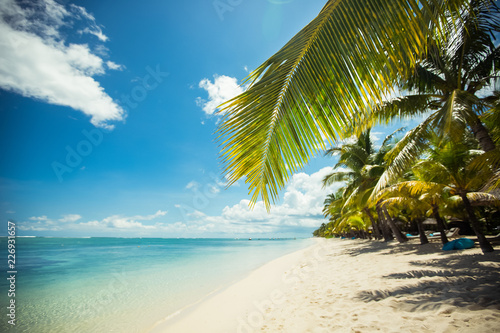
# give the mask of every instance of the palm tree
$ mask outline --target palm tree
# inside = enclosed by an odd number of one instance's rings
[[[325,148],[324,137],[332,144],[346,135],[346,129],[370,107],[383,101],[393,90],[396,82],[414,69],[415,64],[426,55],[430,35],[445,34],[452,28],[446,22],[459,22],[460,16],[467,15],[468,0],[329,0],[316,18],[291,39],[285,46],[250,74],[245,81],[250,86],[245,92],[224,104],[221,111],[224,115],[218,134],[224,171],[231,185],[244,176],[252,194],[251,202],[255,203],[260,196],[268,209],[271,202],[275,202],[279,190],[283,188],[293,173],[304,166],[312,156]]]
[[[472,227],[477,237],[483,252],[492,252],[493,248],[484,235],[482,226],[474,212],[473,205],[483,202],[490,204],[500,205],[500,200],[493,195],[480,191],[486,181],[492,178],[494,174],[491,165],[487,165],[483,163],[477,163],[483,159],[481,151],[470,150],[464,143],[455,143],[451,141],[431,151],[429,158],[418,163],[413,167],[413,171],[417,174],[420,179],[424,179],[427,182],[433,182],[438,184],[452,196],[456,196],[462,202]]]
[[[313,232],[313,236],[318,237],[324,237],[324,233],[325,233],[327,227],[325,223],[321,223],[323,224],[318,229]]]
[[[500,74],[500,46],[495,46],[493,42],[495,32],[500,32],[500,10],[493,1],[473,0],[469,4],[470,12],[463,16],[461,23],[446,41],[431,37],[426,58],[418,63],[414,71],[405,79],[400,82],[400,89],[411,92],[407,95],[395,98],[382,104],[371,114],[366,116],[361,122],[372,123],[374,118],[383,123],[395,118],[429,114],[421,124],[409,132],[399,143],[399,148],[389,155],[389,166],[376,189],[380,190],[407,168],[429,144],[428,138],[434,134],[454,140],[462,140],[465,131],[469,128],[477,140],[482,150],[487,152],[496,149],[494,137],[498,140],[499,109],[500,95],[492,83]],[[487,128],[481,120],[481,116],[491,126]],[[489,92],[483,88],[493,86],[493,91]],[[493,139],[490,132],[494,134]]]
[[[340,153],[339,161],[334,167],[334,169],[344,167],[348,170],[334,172],[326,176],[323,180],[323,187],[337,181],[347,181],[342,193],[342,201],[339,197],[334,201],[329,202],[332,207],[328,211],[330,216],[335,219],[347,217],[347,211],[360,211],[368,217],[376,238],[380,237],[379,227],[375,221],[368,202],[368,198],[372,192],[374,186],[385,169],[384,160],[384,156],[392,148],[392,140],[397,133],[401,132],[403,127],[386,137],[378,151],[374,147],[370,134],[371,130],[369,129],[361,133],[355,143],[346,143],[339,147],[334,147],[326,151],[326,155],[332,155],[336,153]],[[405,241],[405,237],[400,232],[393,222],[391,218],[383,207],[378,207],[377,212],[378,212],[379,222],[385,241],[392,239],[385,226],[386,221],[400,242]],[[332,211],[336,214],[341,216],[333,216]]]
[[[440,233],[442,243],[446,244],[448,241],[445,231],[444,222],[439,211],[439,206],[444,200],[444,191],[445,185],[423,180],[411,180],[409,181],[403,181],[382,190],[375,197],[376,200],[383,199],[383,203],[390,205],[394,205],[400,208],[405,208],[409,214],[417,223],[421,244],[426,244],[428,241],[423,228],[421,217],[425,217],[429,212],[437,222]]]

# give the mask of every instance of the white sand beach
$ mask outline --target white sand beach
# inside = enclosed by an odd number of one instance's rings
[[[441,251],[439,242],[421,246],[416,239],[404,244],[358,240],[318,239],[314,246],[277,259],[261,267],[242,280],[214,294],[170,319],[156,325],[153,332],[332,332],[500,332],[500,251],[484,254],[478,248],[461,251]]]

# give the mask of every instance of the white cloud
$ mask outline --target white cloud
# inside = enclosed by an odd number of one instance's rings
[[[167,211],[158,210],[156,213],[149,215],[144,216],[138,215],[133,217],[133,219],[141,220],[145,220],[149,221],[159,217],[164,216],[167,214]]]
[[[1,88],[18,93],[26,97],[38,99],[51,104],[66,106],[82,112],[90,117],[93,125],[109,128],[113,127],[107,122],[124,120],[124,110],[110,97],[93,77],[105,72],[103,59],[93,53],[87,44],[67,44],[60,37],[59,28],[69,25],[64,18],[75,18],[75,14],[68,11],[61,5],[51,0],[46,0],[30,4],[22,8],[13,0],[0,1],[0,83]],[[95,19],[79,7],[79,15],[87,20],[95,29]],[[77,5],[69,8],[76,9]]]
[[[158,210],[156,213],[148,215],[138,215],[129,217],[120,215],[113,215],[100,220],[93,220],[85,222],[79,222],[83,216],[76,214],[68,214],[57,220],[51,219],[44,215],[39,217],[30,217],[28,221],[18,223],[19,229],[26,231],[72,231],[76,232],[89,231],[96,233],[107,231],[139,232],[140,231],[161,231],[167,228],[165,224],[160,222],[148,223],[166,215],[167,211]]]
[[[87,20],[89,26],[85,27],[84,29],[77,31],[82,34],[87,33],[96,36],[100,41],[105,42],[109,39],[106,35],[104,35],[101,28],[97,24],[94,16],[87,12],[85,8],[77,5],[71,4],[70,7],[76,15],[83,19]]]
[[[38,217],[32,216],[34,217],[30,217],[29,220],[36,221],[47,221],[48,219],[48,217],[46,216],[42,216]]]
[[[111,61],[107,61],[106,64],[109,69],[114,70],[118,70],[120,71],[124,69],[125,67],[123,65],[117,64]]]
[[[101,226],[110,228],[125,229],[153,229],[156,228],[152,225],[146,225],[130,217],[123,217],[118,215],[114,215],[101,220]]]
[[[193,180],[194,181],[189,182],[186,186],[185,188],[188,189],[192,189],[197,190],[200,186],[201,185],[197,182]]]
[[[323,220],[322,210],[324,201],[327,195],[337,190],[343,183],[335,183],[326,188],[322,188],[322,180],[325,176],[333,171],[329,166],[310,175],[303,173],[296,173],[286,188],[281,204],[272,207],[270,212],[268,213],[262,201],[257,202],[253,209],[249,209],[249,200],[245,199],[232,206],[226,206],[219,216],[209,216],[197,211],[191,214],[186,214],[188,218],[196,219],[196,230],[208,232],[220,232],[232,234],[257,234],[270,233],[303,228],[311,228],[319,226]]]
[[[238,85],[237,79],[235,78],[223,75],[222,76],[214,75],[214,80],[213,82],[206,78],[200,81],[199,87],[207,91],[208,93],[208,100],[198,97],[196,101],[197,105],[202,108],[207,115],[212,115],[216,111],[218,106],[236,96],[244,92],[244,87]]]
[[[86,33],[91,34],[95,36],[100,40],[104,42],[108,41],[108,37],[102,33],[102,30],[98,27],[97,27],[93,29],[87,27],[82,30],[79,31],[79,33]]]
[[[191,217],[198,219],[206,217],[207,215],[200,211],[196,210],[194,212],[187,214],[190,218]]]
[[[216,194],[220,192],[220,187],[218,185],[210,184],[208,185],[207,185],[209,189],[210,192],[214,194]]]
[[[376,147],[380,147],[380,145],[383,137],[385,140],[385,133],[381,132],[371,132],[370,134],[370,138],[372,142],[373,142]]]
[[[253,209],[249,209],[249,202],[246,198],[231,206],[225,206],[219,214],[208,214],[199,208],[194,209],[180,205],[174,205],[183,217],[183,221],[166,222],[162,219],[167,215],[167,211],[159,210],[152,214],[127,216],[119,215],[112,215],[100,220],[94,220],[82,221],[81,216],[76,214],[68,214],[59,219],[52,219],[44,215],[37,217],[31,217],[29,221],[18,223],[21,230],[38,231],[68,231],[80,234],[102,235],[109,234],[117,235],[171,237],[208,237],[225,235],[236,236],[240,235],[279,234],[287,233],[294,234],[308,232],[319,226],[324,220],[322,213],[323,203],[327,195],[336,191],[343,183],[335,183],[327,188],[322,188],[322,180],[325,176],[333,171],[331,167],[326,167],[312,174],[300,173],[295,174],[284,191],[281,202],[268,213],[262,201],[257,202]],[[224,183],[216,181],[204,185],[192,180],[185,188],[204,192],[203,198],[209,202],[217,193],[210,196],[211,187],[217,188]]]
[[[66,222],[75,222],[81,219],[82,217],[81,215],[75,214],[67,214],[69,215],[64,215],[63,218],[62,218],[57,221],[65,223]]]

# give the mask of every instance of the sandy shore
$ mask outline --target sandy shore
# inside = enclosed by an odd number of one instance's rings
[[[274,260],[255,271],[246,278],[219,292],[155,327],[151,332],[287,332],[487,332],[500,332],[500,252],[498,246],[495,252],[483,255],[479,248],[460,251],[441,252],[438,242],[421,246],[416,239],[406,244],[389,243],[354,240],[318,239],[316,245]]]

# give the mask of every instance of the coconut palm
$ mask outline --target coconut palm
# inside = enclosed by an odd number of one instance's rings
[[[313,236],[318,237],[324,237],[324,234],[327,227],[325,223],[321,223],[323,224],[318,229],[313,232]]]
[[[331,201],[329,198],[324,202],[329,204],[327,211],[332,219],[345,218],[347,211],[360,212],[368,218],[373,229],[376,238],[380,238],[379,227],[376,222],[370,207],[368,203],[368,199],[378,179],[385,169],[384,160],[384,156],[391,149],[394,136],[405,129],[401,128],[386,137],[381,146],[378,150],[375,149],[370,134],[371,130],[369,129],[361,133],[355,142],[351,143],[346,143],[339,147],[334,147],[326,151],[326,155],[340,154],[338,163],[334,167],[334,169],[343,168],[348,168],[346,170],[336,171],[326,176],[323,180],[323,185],[326,186],[339,181],[345,181],[346,185],[342,189],[341,197],[336,196],[336,200]],[[385,227],[386,215],[382,207],[378,212],[379,220],[379,224],[382,229],[382,233],[386,241],[392,239]],[[404,237],[395,226],[389,216],[387,220],[391,228],[400,241],[404,241]]]
[[[466,212],[472,227],[477,237],[483,252],[490,252],[494,250],[491,245],[485,237],[483,231],[483,227],[475,214],[473,206],[478,204],[485,203],[492,205],[500,205],[500,200],[493,195],[485,192],[481,192],[485,182],[493,177],[494,173],[491,165],[476,162],[483,160],[483,152],[467,149],[468,147],[463,143],[455,143],[451,141],[435,149],[431,150],[429,158],[418,163],[413,167],[413,171],[417,174],[420,179],[424,179],[427,182],[432,182],[440,184],[444,186],[444,190],[448,191],[451,196],[455,196],[456,200],[460,200]]]
[[[406,79],[401,81],[400,89],[410,91],[408,95],[395,98],[380,105],[371,115],[367,115],[363,121],[369,124],[375,120],[384,122],[397,118],[428,114],[427,118],[418,126],[409,132],[399,143],[399,147],[388,155],[389,167],[377,187],[379,191],[408,167],[429,144],[428,138],[433,134],[457,141],[462,139],[466,130],[471,129],[482,150],[488,152],[496,149],[495,140],[498,140],[499,109],[500,93],[495,90],[494,79],[500,76],[500,47],[493,44],[494,33],[500,32],[500,10],[492,1],[480,0],[472,0],[469,7],[471,11],[463,16],[460,24],[447,41],[431,38],[426,58],[418,63],[415,70]],[[488,123],[489,128],[482,122],[481,117]],[[486,87],[493,88],[488,93]]]
[[[444,190],[446,186],[442,184],[421,180],[413,180],[400,182],[384,189],[375,196],[376,200],[384,199],[382,203],[393,206],[394,205],[407,211],[409,216],[417,222],[421,244],[428,243],[420,217],[424,217],[429,213],[433,216],[437,223],[441,238],[442,243],[445,244],[449,241],[446,236],[444,222],[439,211],[439,205],[444,202],[445,192]]]
[[[271,202],[275,202],[279,190],[283,188],[293,173],[304,166],[311,157],[325,148],[324,137],[332,144],[345,136],[347,128],[373,105],[382,102],[387,95],[393,92],[395,83],[414,69],[414,65],[426,54],[430,35],[446,34],[450,27],[446,22],[459,22],[458,18],[463,15],[469,0],[329,0],[316,18],[297,34],[281,49],[250,74],[244,82],[250,86],[245,92],[224,104],[221,112],[224,116],[218,131],[218,139],[221,143],[221,156],[230,185],[244,176],[252,194],[251,202],[255,203],[260,196],[268,209]]]

